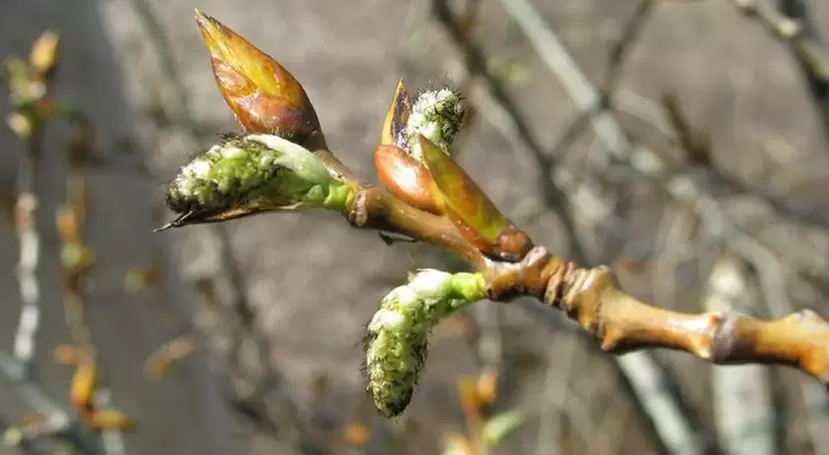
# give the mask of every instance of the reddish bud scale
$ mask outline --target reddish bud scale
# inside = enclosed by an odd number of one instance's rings
[[[221,93],[243,128],[248,132],[265,133],[277,135],[311,149],[325,148],[325,142],[317,115],[303,87],[293,75],[272,58],[215,19],[197,11],[196,19],[209,52],[214,76]]]
[[[374,152],[374,164],[379,180],[394,196],[419,209],[435,214],[442,214],[433,192],[432,178],[427,168],[399,147],[392,145],[380,145]]]
[[[292,103],[281,97],[268,95],[245,76],[237,72],[233,66],[219,59],[211,58],[214,73],[221,93],[243,128],[248,132],[275,134],[287,138],[295,138],[300,142],[308,137],[314,131],[319,130],[319,122],[314,112],[292,106]],[[304,92],[300,96],[304,99]]]

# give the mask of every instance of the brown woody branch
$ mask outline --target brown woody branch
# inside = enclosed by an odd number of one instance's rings
[[[647,348],[663,348],[684,351],[706,361],[722,365],[752,363],[786,365],[801,369],[817,377],[826,384],[829,379],[829,323],[812,311],[804,310],[776,320],[759,320],[738,313],[721,311],[698,314],[680,313],[648,305],[638,300],[621,290],[609,268],[603,266],[587,269],[552,255],[542,247],[536,247],[521,263],[500,266],[489,270],[489,277],[493,296],[514,293],[531,295],[549,305],[563,310],[583,328],[599,340],[603,350],[616,354]]]
[[[383,188],[362,184],[359,189],[349,201],[346,217],[352,226],[363,229],[372,229],[383,232],[390,232],[403,235],[450,251],[478,269],[486,268],[484,256],[460,236],[449,218],[432,214],[416,208],[397,198]]]
[[[536,246],[519,262],[503,262],[485,258],[474,248],[464,241],[448,218],[434,215],[411,206],[381,188],[363,184],[349,202],[345,215],[353,227],[397,233],[447,249],[465,260],[485,276],[488,286],[488,297],[494,301],[508,302],[518,297],[533,297],[552,307],[562,310],[586,331],[597,338],[603,350],[617,355],[640,349],[661,348],[687,352],[704,361],[720,365],[754,363],[782,365],[798,368],[820,379],[826,387],[829,382],[829,324],[813,311],[803,310],[777,320],[759,320],[738,313],[723,311],[694,314],[677,312],[649,305],[638,300],[621,289],[611,270],[605,266],[584,268],[571,261],[554,256],[542,246]]]

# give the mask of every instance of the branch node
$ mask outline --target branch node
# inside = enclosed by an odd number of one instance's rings
[[[705,343],[698,347],[698,356],[704,360],[720,364],[725,362],[734,352],[740,348],[736,339],[735,332],[740,316],[735,313],[718,311],[714,312],[709,315],[709,326],[713,328],[713,332],[711,336],[711,344]]]
[[[365,190],[361,189],[354,194],[354,201],[348,205],[348,211],[346,215],[346,218],[350,225],[356,228],[361,228],[365,226],[369,219],[369,215],[367,207],[367,195]]]

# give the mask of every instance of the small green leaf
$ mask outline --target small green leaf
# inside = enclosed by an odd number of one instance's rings
[[[497,447],[507,436],[518,428],[524,422],[525,418],[522,412],[517,410],[502,412],[492,417],[486,422],[482,431],[482,438],[485,445],[491,448]]]

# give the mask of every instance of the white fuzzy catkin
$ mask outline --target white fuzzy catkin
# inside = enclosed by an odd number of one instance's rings
[[[406,126],[406,134],[408,138],[410,152],[418,161],[423,161],[423,154],[418,139],[418,135],[422,135],[438,146],[447,153],[452,143],[463,125],[466,111],[465,103],[461,95],[447,88],[437,90],[428,90],[420,93],[413,104]]]

